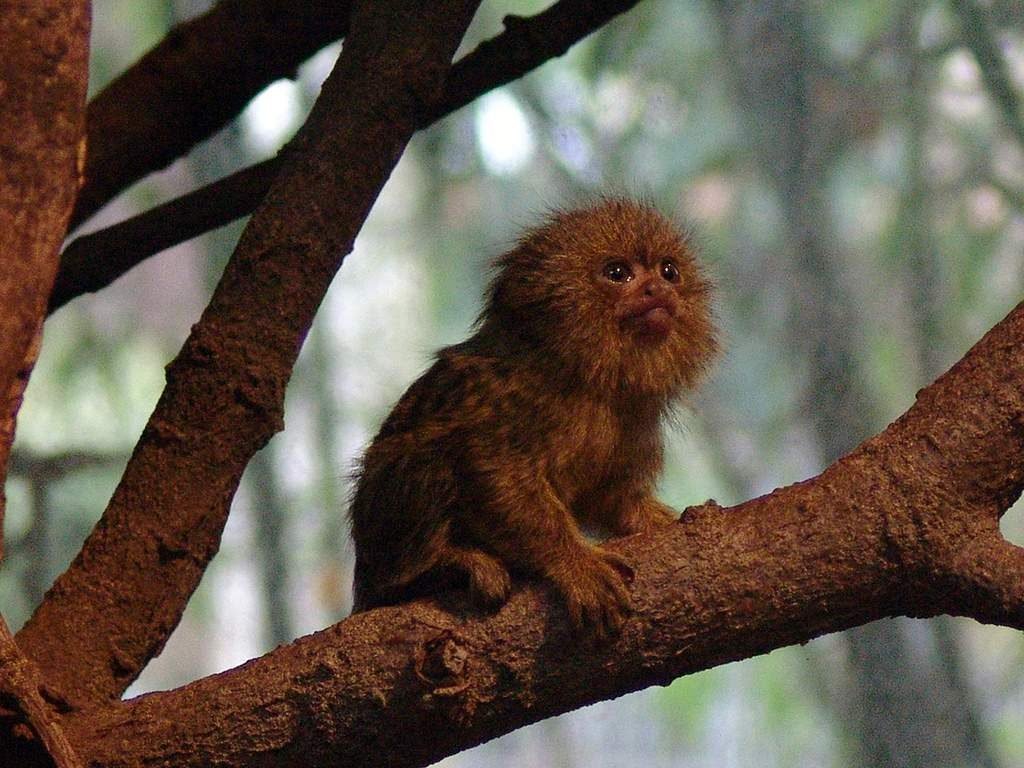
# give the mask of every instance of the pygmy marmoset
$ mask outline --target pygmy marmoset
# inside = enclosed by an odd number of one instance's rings
[[[625,536],[673,521],[676,514],[652,495],[662,461],[661,419],[682,393],[694,385],[718,347],[710,306],[710,289],[684,236],[651,206],[627,199],[609,198],[585,207],[558,212],[501,257],[473,336],[439,352],[435,363],[408,389],[384,423],[362,460],[350,511],[356,551],[355,610],[397,602],[448,587],[466,585],[477,602],[494,607],[507,600],[513,576],[538,576],[556,585],[576,626],[602,633],[617,631],[630,608],[626,582],[632,572],[619,556],[588,541],[585,531]]]

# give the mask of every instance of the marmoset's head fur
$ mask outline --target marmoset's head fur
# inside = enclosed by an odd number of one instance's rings
[[[596,387],[610,395],[649,395],[670,400],[694,384],[718,348],[710,303],[711,288],[695,260],[686,237],[653,207],[627,199],[609,197],[589,206],[555,213],[547,222],[523,236],[515,248],[500,257],[481,319],[550,358],[552,374],[564,382],[566,376],[577,377],[583,386]]]

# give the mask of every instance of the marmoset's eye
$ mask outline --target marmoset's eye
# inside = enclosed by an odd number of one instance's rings
[[[624,261],[613,261],[606,264],[602,271],[602,275],[607,279],[616,283],[624,283],[630,281],[634,276],[630,267]]]
[[[679,282],[681,278],[680,272],[675,262],[669,259],[667,259],[662,262],[660,269],[661,276],[666,280],[673,283]]]

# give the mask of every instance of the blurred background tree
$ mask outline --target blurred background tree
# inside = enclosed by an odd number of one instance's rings
[[[413,139],[322,308],[288,390],[287,428],[250,464],[217,557],[167,647],[130,692],[172,687],[242,661],[341,618],[349,611],[352,555],[344,515],[351,465],[385,413],[438,347],[464,338],[478,308],[489,261],[545,209],[604,192],[639,193],[690,227],[719,285],[719,313],[727,338],[727,358],[673,428],[662,497],[679,508],[711,497],[730,504],[814,474],[905,410],[915,395],[1019,300],[1024,277],[1024,6],[1013,1],[707,0],[646,2],[523,80],[492,92]],[[1017,632],[946,618],[927,622],[891,620],[697,675],[541,723],[445,761],[445,765],[730,766],[1011,766],[1024,764],[1024,641]],[[0,573],[0,595],[16,628],[75,554],[107,500],[163,385],[162,370],[199,314],[240,230],[238,223],[166,251],[96,295],[80,298],[53,316],[23,410],[8,489],[8,556]],[[235,122],[168,169],[137,184],[86,225],[100,228],[274,153],[300,124],[339,50],[333,45],[258,96]],[[198,0],[94,0],[93,93],[181,22],[210,6]],[[463,48],[498,33],[505,13],[536,13],[545,3],[485,3]],[[1018,543],[1024,538],[1020,513],[1008,514],[1003,531]]]

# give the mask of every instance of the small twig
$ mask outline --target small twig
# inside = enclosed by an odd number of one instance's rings
[[[249,167],[117,224],[73,240],[62,253],[60,266],[49,301],[48,314],[53,312],[80,295],[102,289],[145,259],[166,249],[249,214],[264,196],[280,165],[276,157]]]
[[[47,482],[58,480],[66,475],[79,470],[97,467],[107,467],[126,460],[128,453],[107,453],[83,451],[69,451],[54,455],[41,455],[27,452],[19,449],[10,454],[9,473],[30,476]]]

